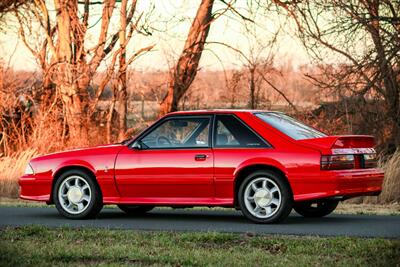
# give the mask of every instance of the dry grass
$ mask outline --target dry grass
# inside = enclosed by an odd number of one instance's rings
[[[356,204],[348,203],[346,200],[345,202],[341,202],[335,211],[335,213],[342,214],[358,214],[379,215],[400,215],[400,203],[382,204],[368,204],[364,203]]]
[[[37,155],[37,151],[33,149],[30,149],[17,153],[11,156],[1,157],[0,160],[0,196],[5,197],[18,197],[18,179],[24,172],[25,168],[27,164],[31,158]]]
[[[379,197],[379,202],[383,203],[387,203],[396,202],[400,203],[400,150],[398,149],[392,156],[387,159],[382,161],[382,167],[385,171],[384,189],[382,193]]]
[[[364,203],[363,204],[400,204],[400,151],[399,149],[392,155],[387,157],[383,157],[380,159],[379,166],[381,168],[385,171],[385,176],[382,193],[378,197],[374,196],[363,197],[353,198],[346,202],[356,204]]]
[[[48,206],[45,202],[34,201],[30,201],[12,197],[1,197],[0,195],[0,206],[21,207],[50,207],[52,206]]]

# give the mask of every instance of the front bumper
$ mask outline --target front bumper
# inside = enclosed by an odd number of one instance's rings
[[[49,202],[50,200],[50,196],[52,183],[51,179],[40,179],[36,177],[34,176],[36,175],[25,175],[21,177],[20,177],[18,182],[20,187],[20,199],[39,201]]]
[[[314,177],[303,180],[303,186],[307,186],[307,189],[300,189],[298,194],[294,193],[294,201],[300,201],[336,197],[343,199],[347,199],[352,197],[361,196],[378,195],[381,193],[384,176],[384,172],[380,169],[361,169],[359,170],[351,170],[329,171],[321,171],[319,177]]]

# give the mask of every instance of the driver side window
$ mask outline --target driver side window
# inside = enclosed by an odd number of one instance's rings
[[[210,119],[207,117],[192,117],[190,118],[177,118],[168,119],[140,140],[145,148],[179,148],[202,147],[209,147],[209,131]]]

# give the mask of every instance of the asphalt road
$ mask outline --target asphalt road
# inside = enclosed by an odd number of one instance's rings
[[[62,217],[54,207],[47,208],[35,207],[0,207],[0,229],[8,226],[41,225],[56,227],[67,226],[75,228],[89,227],[115,229],[179,231],[206,231],[287,235],[349,236],[368,237],[400,238],[400,216],[351,215],[341,215],[335,214],[322,218],[304,218],[294,213],[284,222],[280,224],[268,225],[253,224],[245,219],[239,211],[224,210],[156,209],[144,215],[136,216],[128,215],[117,209],[104,208],[97,219],[87,220],[69,220]]]

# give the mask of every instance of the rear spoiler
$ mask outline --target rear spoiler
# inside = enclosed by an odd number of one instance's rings
[[[299,142],[311,147],[319,149],[323,154],[327,153],[332,154],[366,154],[375,153],[375,141],[373,136],[365,135],[341,135],[339,136],[330,136],[318,138],[299,140]]]

